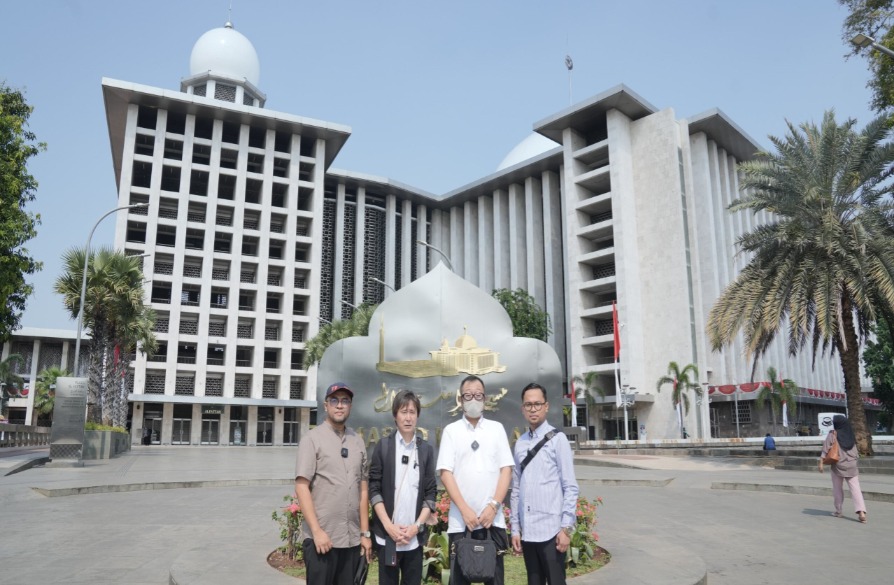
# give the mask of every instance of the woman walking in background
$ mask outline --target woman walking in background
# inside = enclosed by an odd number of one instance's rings
[[[857,463],[858,456],[853,429],[848,419],[842,415],[836,415],[833,419],[833,431],[828,434],[824,442],[818,466],[821,473],[823,472],[823,461],[833,446],[833,442],[837,441],[839,456],[838,462],[831,464],[831,471],[835,512],[832,514],[837,517],[842,517],[843,491],[843,482],[846,481],[853,500],[856,513],[861,523],[866,523],[867,517],[865,505],[859,482]]]

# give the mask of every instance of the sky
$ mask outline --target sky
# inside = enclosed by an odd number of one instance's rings
[[[385,177],[440,195],[494,172],[505,155],[531,132],[535,122],[623,82],[658,109],[672,108],[679,119],[719,107],[761,146],[768,147],[767,135],[784,136],[787,122],[820,121],[826,109],[834,108],[839,118],[855,117],[862,126],[874,116],[869,108],[868,71],[862,58],[844,59],[849,50],[840,37],[845,12],[835,0],[612,0],[413,0],[155,0],[146,3],[115,0],[0,0],[0,80],[23,91],[34,109],[29,127],[48,148],[28,164],[40,187],[28,209],[42,216],[37,237],[26,246],[44,269],[29,279],[35,289],[22,320],[22,326],[62,329],[76,328],[53,289],[65,250],[84,246],[92,224],[118,203],[101,87],[103,77],[172,90],[189,74],[189,55],[198,37],[230,20],[255,46],[262,66],[259,87],[267,96],[267,109],[350,126],[353,132],[332,167]],[[114,221],[109,217],[97,229],[91,247],[113,245]],[[567,53],[574,59],[571,79],[563,61]]]

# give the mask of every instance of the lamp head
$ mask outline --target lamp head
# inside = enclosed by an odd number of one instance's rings
[[[851,43],[860,48],[865,48],[871,45],[875,42],[875,39],[861,33],[859,33],[851,39]]]

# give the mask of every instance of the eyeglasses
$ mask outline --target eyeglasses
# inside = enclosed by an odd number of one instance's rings
[[[469,401],[474,400],[481,401],[485,398],[483,393],[474,393],[476,394],[468,393],[461,394],[464,401]]]
[[[535,412],[539,411],[543,408],[546,403],[544,402],[527,402],[523,404],[524,409],[530,412]]]
[[[325,400],[331,407],[336,407],[340,404],[344,406],[349,406],[353,403],[351,398],[342,398],[340,399],[335,397],[331,397]]]

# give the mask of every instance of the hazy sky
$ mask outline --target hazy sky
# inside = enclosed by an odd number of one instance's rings
[[[440,195],[493,172],[507,152],[530,133],[535,122],[569,105],[569,77],[563,61],[567,52],[574,59],[573,96],[575,103],[623,82],[659,109],[671,107],[680,118],[718,107],[763,146],[768,134],[784,135],[786,121],[820,120],[826,108],[865,124],[870,118],[866,64],[860,59],[846,60],[840,30],[845,13],[834,0],[714,0],[542,0],[361,1],[233,0],[232,23],[255,44],[261,63],[260,89],[267,94],[267,109],[348,125],[353,133],[332,166],[387,177]],[[116,205],[116,189],[101,90],[102,76],[173,90],[188,73],[192,46],[203,33],[226,23],[229,0],[155,0],[146,3],[115,0],[0,1],[0,80],[24,91],[35,109],[30,127],[49,147],[29,165],[40,186],[32,210],[42,214],[39,236],[27,246],[45,266],[32,280],[36,288],[22,322],[26,327],[75,328],[52,289],[65,249],[84,245],[93,222]],[[92,246],[112,245],[115,222],[109,217],[97,229]]]

